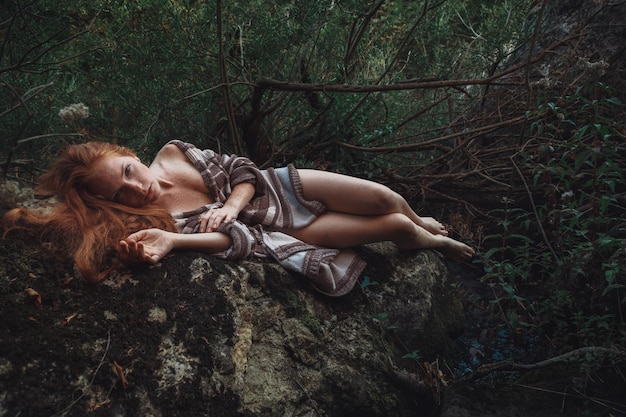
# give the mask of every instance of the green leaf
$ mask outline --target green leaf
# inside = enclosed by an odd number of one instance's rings
[[[383,321],[387,319],[388,317],[388,313],[386,312],[382,312],[380,313],[369,315],[370,318],[380,321]]]
[[[370,276],[365,275],[360,285],[362,289],[372,285],[376,285],[379,284],[375,281],[371,281],[369,277]]]

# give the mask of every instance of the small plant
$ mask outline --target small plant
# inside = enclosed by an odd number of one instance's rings
[[[402,356],[403,359],[408,359],[413,360],[419,363],[422,358],[422,357],[419,351],[418,350],[414,350],[414,351],[408,353]]]
[[[492,216],[501,219],[497,222],[502,232],[485,236],[484,244],[492,247],[481,256],[480,261],[483,265],[485,273],[481,280],[490,287],[493,297],[490,304],[493,313],[498,316],[513,331],[522,327],[533,327],[531,312],[533,308],[528,299],[521,295],[525,292],[519,288],[532,286],[533,274],[539,272],[545,261],[545,252],[537,251],[533,249],[536,243],[528,232],[530,224],[530,213],[522,209],[513,207],[514,201],[504,198],[505,208],[491,212]]]
[[[480,257],[486,271],[483,280],[492,289],[491,311],[512,329],[530,328],[544,335],[551,345],[561,350],[591,345],[608,346],[626,343],[626,332],[624,312],[626,305],[623,255],[624,239],[623,207],[617,198],[626,188],[626,180],[622,170],[624,155],[624,133],[613,119],[624,107],[620,101],[610,96],[610,89],[601,83],[590,87],[582,88],[556,102],[539,103],[533,117],[536,121],[531,125],[528,142],[512,160],[529,191],[530,202],[523,206],[510,199],[504,199],[504,208],[489,213],[497,220],[498,230],[485,238],[484,246],[489,248]]]

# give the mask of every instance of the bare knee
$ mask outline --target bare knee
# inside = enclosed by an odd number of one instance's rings
[[[402,213],[395,212],[384,216],[387,220],[387,226],[389,230],[395,235],[397,239],[403,239],[411,237],[415,234],[416,225],[412,220]]]
[[[410,249],[429,247],[432,245],[432,234],[416,224],[407,216],[401,213],[393,213],[386,216],[390,219],[389,225],[392,237],[390,240],[401,248]]]
[[[401,195],[387,187],[379,184],[373,192],[372,204],[379,213],[397,213],[402,212],[403,204],[405,201]]]

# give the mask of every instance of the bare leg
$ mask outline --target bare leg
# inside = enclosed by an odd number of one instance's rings
[[[415,223],[402,213],[395,213],[376,216],[364,216],[341,213],[328,212],[319,217],[312,223],[304,228],[286,232],[305,242],[316,245],[333,248],[346,248],[379,241],[391,241],[401,248],[406,249],[421,249],[430,248],[440,251],[449,259],[455,261],[467,260],[474,256],[474,249],[460,242],[440,234],[433,234]]]
[[[316,170],[298,169],[302,181],[304,196],[308,199],[322,201],[331,212],[353,214],[363,216],[377,216],[395,213],[401,213],[411,220],[414,224],[423,228],[433,234],[447,236],[448,232],[443,225],[432,217],[421,217],[415,213],[403,197],[386,186],[370,181],[340,174]]]

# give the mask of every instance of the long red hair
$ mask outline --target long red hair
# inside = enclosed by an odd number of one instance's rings
[[[93,282],[101,281],[113,268],[111,261],[119,247],[119,241],[136,231],[154,227],[171,231],[176,231],[172,217],[166,210],[153,206],[134,208],[98,198],[90,194],[87,189],[89,183],[96,180],[92,167],[99,159],[114,156],[135,156],[134,152],[127,148],[104,142],[93,141],[66,147],[40,179],[36,192],[44,196],[58,196],[60,202],[51,213],[45,214],[22,208],[11,209],[3,218],[4,235],[14,229],[25,229],[32,232],[41,232],[42,240],[53,244],[56,249],[65,250],[72,254],[76,266],[86,280]]]

